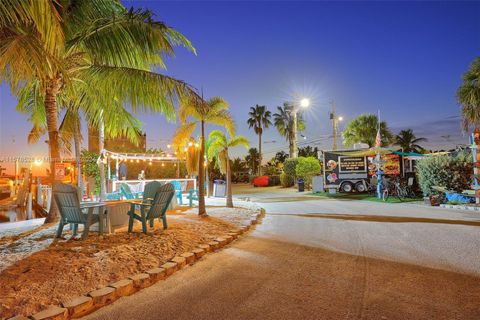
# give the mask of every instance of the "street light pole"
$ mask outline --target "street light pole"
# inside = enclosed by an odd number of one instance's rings
[[[293,111],[293,134],[294,136],[292,141],[293,147],[292,154],[292,158],[297,158],[298,154],[297,142],[297,138],[298,134],[297,135],[298,126],[297,121],[298,123],[298,118],[297,113],[299,108],[296,106],[294,106]],[[304,98],[300,100],[300,107],[302,108],[306,108],[310,105],[310,101],[308,98]]]
[[[297,111],[298,110],[294,109],[293,116],[293,131],[294,135],[293,139],[293,143],[292,158],[297,158],[298,151],[297,148]]]

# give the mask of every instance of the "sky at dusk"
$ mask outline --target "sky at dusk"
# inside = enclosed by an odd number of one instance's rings
[[[380,109],[382,118],[395,133],[404,128],[412,128],[417,136],[429,138],[428,148],[445,148],[469,142],[460,131],[459,107],[456,102],[455,93],[461,82],[461,76],[475,57],[480,56],[480,2],[286,2],[264,1],[188,2],[122,1],[125,6],[149,8],[156,14],[157,18],[186,35],[197,49],[196,56],[179,47],[176,58],[167,60],[167,74],[186,81],[203,92],[205,97],[222,96],[229,102],[238,128],[237,133],[249,137],[252,146],[257,147],[257,138],[246,124],[248,109],[256,104],[266,105],[272,112],[285,101],[295,96],[311,97],[313,105],[305,114],[307,128],[302,143],[325,149],[331,148],[331,124],[328,117],[331,100],[335,101],[338,114],[343,116],[346,122],[362,113],[376,113]],[[3,83],[0,88],[0,156],[42,156],[48,153],[47,144],[27,145],[26,136],[31,127],[26,116],[15,111],[16,99],[10,95],[9,88]],[[161,114],[140,114],[147,136],[147,148],[165,148],[177,125],[165,121]],[[279,136],[275,128],[270,128],[264,135],[264,158],[269,159],[279,150],[289,150],[285,139]],[[237,156],[245,152],[241,149],[236,151]]]

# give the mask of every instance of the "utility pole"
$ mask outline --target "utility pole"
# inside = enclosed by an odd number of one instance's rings
[[[332,149],[335,150],[337,150],[337,145],[338,127],[338,121],[342,121],[343,119],[342,115],[337,117],[336,113],[336,109],[335,102],[336,101],[332,100],[332,110],[330,113],[330,120],[332,121],[333,135],[333,145]]]
[[[332,122],[333,134],[333,150],[337,150],[337,123],[335,105],[335,101],[332,100],[332,110],[330,113],[330,118]]]

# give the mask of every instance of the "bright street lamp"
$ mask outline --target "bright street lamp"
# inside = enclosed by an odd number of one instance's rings
[[[301,98],[300,105],[302,108],[306,108],[309,107],[310,103],[310,100],[307,98],[303,98],[302,100]]]

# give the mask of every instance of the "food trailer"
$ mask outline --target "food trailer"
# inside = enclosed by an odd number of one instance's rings
[[[324,189],[335,189],[344,192],[365,192],[369,183],[371,178],[376,176],[377,168],[375,162],[375,152],[371,149],[365,149],[363,150],[346,150],[322,151],[323,155],[323,173],[325,184]],[[381,155],[381,170],[388,176],[394,176],[403,175],[403,163],[401,153],[392,150]]]

